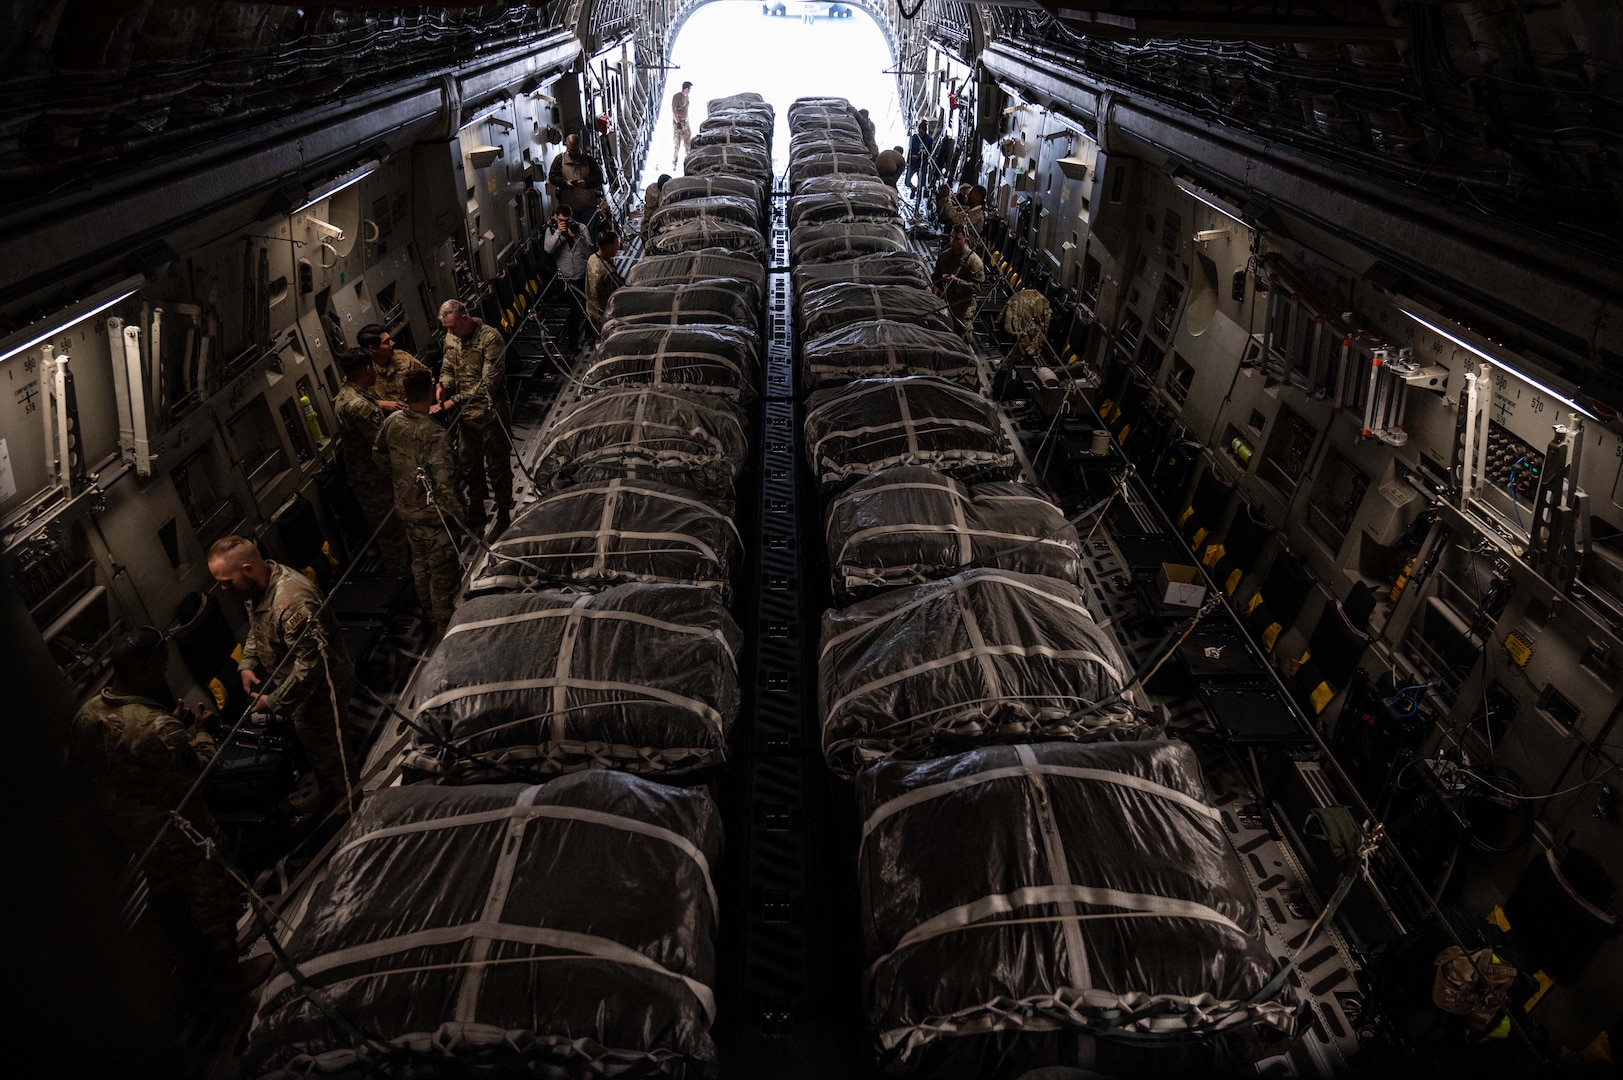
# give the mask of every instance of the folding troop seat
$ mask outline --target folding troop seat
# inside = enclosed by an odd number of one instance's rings
[[[1366,630],[1375,602],[1374,592],[1368,585],[1353,585],[1344,601],[1332,601],[1326,604],[1308,640],[1307,650],[1292,665],[1295,675],[1294,692],[1299,705],[1312,715],[1318,715],[1351,680],[1370,641]]]
[[[1316,580],[1299,557],[1288,551],[1281,551],[1270,567],[1260,587],[1251,594],[1245,606],[1245,616],[1252,635],[1266,652],[1272,652],[1282,631],[1294,623],[1314,585]]]

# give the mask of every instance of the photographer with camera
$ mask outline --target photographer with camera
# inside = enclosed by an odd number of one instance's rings
[[[544,251],[553,258],[557,275],[561,279],[568,301],[568,313],[559,344],[564,351],[573,352],[581,344],[587,320],[584,288],[588,260],[596,246],[589,230],[576,219],[568,205],[560,205],[555,209],[543,243]]]

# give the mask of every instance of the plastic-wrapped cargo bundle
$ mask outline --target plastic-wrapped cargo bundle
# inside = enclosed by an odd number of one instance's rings
[[[654,255],[663,255],[698,251],[711,248],[720,248],[747,255],[764,262],[766,255],[766,244],[760,232],[752,228],[732,222],[709,217],[700,217],[673,225],[647,240],[648,250]]]
[[[864,977],[864,1002],[887,1071],[956,1080],[1073,1062],[1058,1055],[1098,1050],[1098,1067],[1115,1073],[1108,1041],[1089,1030],[1200,1043],[1205,1053],[1260,1057],[1263,1039],[1283,1040],[1297,1032],[1302,1007],[1299,990],[1275,976],[1279,966],[1267,949],[1253,891],[1205,791],[1193,750],[1179,742],[993,746],[924,763],[885,762],[860,774],[856,789],[863,836],[859,857],[862,918],[870,965]],[[1211,1075],[1228,1071],[1180,1056],[1178,1074]]]
[[[734,402],[753,402],[758,381],[760,341],[754,331],[737,325],[699,324],[672,326],[621,325],[603,339],[599,352],[579,378],[588,392],[627,386],[663,387],[718,396]]]
[[[692,149],[683,161],[686,175],[723,174],[738,174],[769,184],[772,173],[770,154],[762,148],[740,145],[724,145]]]
[[[670,284],[651,286],[626,285],[612,293],[604,315],[605,334],[635,324],[682,325],[705,323],[754,327],[760,322],[760,308],[751,283],[735,279],[710,278],[679,285]]]
[[[626,285],[633,287],[647,287],[691,284],[698,281],[714,279],[729,279],[746,283],[752,291],[749,300],[752,312],[759,309],[765,290],[765,269],[756,258],[721,248],[709,248],[664,255],[649,255],[633,264],[626,276]]]
[[[895,284],[927,289],[931,283],[931,270],[921,259],[910,252],[881,252],[852,258],[820,263],[803,263],[792,270],[793,291],[798,295],[824,285],[845,282],[864,284]]]
[[[979,369],[975,357],[958,334],[888,318],[868,319],[841,326],[803,342],[801,353],[801,386],[811,389],[840,385],[858,379],[932,375],[973,387],[979,385]]]
[[[615,479],[600,484],[572,487],[525,506],[498,540],[477,558],[466,593],[533,591],[546,588],[597,589],[630,582],[688,584],[715,590],[726,600],[739,541],[729,502],[701,500],[685,489],[647,480]]]
[[[873,220],[894,222],[899,219],[894,199],[880,194],[845,195],[825,193],[821,194],[803,194],[790,198],[788,205],[788,222],[791,227],[802,224],[828,222]]]
[[[715,195],[705,198],[686,199],[667,204],[662,201],[650,219],[649,232],[654,235],[692,219],[709,218],[732,222],[758,231],[761,224],[760,207],[756,201],[740,195]]]
[[[872,254],[909,252],[906,236],[899,224],[874,222],[803,225],[791,230],[790,240],[792,257],[797,264],[818,263],[846,260]]]
[[[1031,487],[1006,481],[967,485],[926,467],[904,466],[881,470],[858,481],[829,505],[825,521],[828,557],[835,590],[848,595],[858,590],[924,583],[970,566],[988,566],[1075,583],[1079,580],[1080,544],[1076,530],[1054,504]]]
[[[863,177],[877,177],[878,173],[873,158],[863,153],[834,153],[818,154],[801,158],[792,163],[789,170],[790,189],[798,193],[799,183],[808,178],[836,174]]]
[[[656,388],[608,389],[585,397],[557,419],[548,433],[535,467],[537,475],[545,477],[552,490],[621,477],[651,479],[680,486],[707,496],[729,498],[749,450],[744,417],[736,405],[718,396]]]
[[[698,132],[703,133],[741,128],[756,130],[767,136],[770,142],[775,126],[775,121],[771,113],[735,108],[712,114],[699,124]]]
[[[853,479],[893,465],[928,465],[962,479],[1001,479],[1013,475],[1016,463],[994,407],[975,391],[939,378],[921,376],[895,379],[860,380],[841,387],[816,391],[809,396],[804,428],[807,458],[824,491],[837,489]]]
[[[851,198],[876,198],[888,200],[893,210],[900,207],[899,193],[878,179],[830,174],[829,175],[805,178],[797,188],[797,195],[835,194]]]
[[[288,950],[295,964],[337,1013],[369,1035],[357,1046],[286,973],[272,978],[262,993],[241,1075],[265,1079],[324,1075],[426,1075],[446,1069],[506,1069],[528,1075],[714,1075],[716,893],[713,878],[724,843],[719,815],[708,794],[604,770],[560,778],[542,786],[394,787],[370,794],[350,821]]]
[[[661,206],[670,205],[695,199],[703,199],[719,196],[741,196],[754,202],[758,207],[763,205],[767,194],[759,181],[740,176],[706,175],[674,177],[665,183],[661,193]]]
[[[1074,583],[997,569],[975,569],[937,581],[893,590],[824,614],[819,662],[819,698],[824,754],[834,772],[848,776],[873,761],[891,757],[918,759],[939,756],[953,744],[1036,738],[1078,740],[1143,731],[1129,704],[1115,697],[1132,674],[1111,639],[1096,625]],[[1091,705],[1099,708],[1083,717],[1073,715]]]
[[[797,162],[830,154],[841,154],[869,156],[859,134],[827,131],[798,133],[792,138],[789,150],[789,158],[791,165]]]
[[[489,594],[464,600],[418,681],[416,723],[434,734],[417,733],[405,764],[455,783],[479,782],[495,777],[531,778],[601,766],[654,775],[689,772],[721,763],[739,704],[736,658],[743,639],[716,590],[692,586],[636,583],[614,586],[597,593],[530,592]]]
[[[942,298],[927,290],[904,285],[889,285],[838,283],[807,290],[798,299],[798,328],[809,338],[815,338],[854,323],[875,320],[894,320],[927,329],[950,332],[952,328],[951,317]]]
[[[799,116],[808,114],[847,113],[851,107],[848,99],[842,97],[825,95],[809,95],[798,98],[788,106],[787,114],[791,124]]]
[[[696,149],[709,146],[740,145],[755,147],[765,151],[769,150],[769,140],[766,132],[758,128],[738,125],[730,125],[709,130],[702,130],[691,138],[690,147]]]
[[[727,96],[711,99],[707,103],[707,114],[729,109],[742,108],[763,112],[769,116],[774,115],[774,109],[759,92],[738,92]]]

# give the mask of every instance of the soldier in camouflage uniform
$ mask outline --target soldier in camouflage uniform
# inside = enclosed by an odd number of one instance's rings
[[[453,416],[458,433],[458,460],[466,492],[467,524],[478,533],[486,524],[485,503],[488,476],[496,510],[495,532],[500,533],[510,522],[512,498],[512,473],[508,435],[511,428],[511,409],[507,399],[502,338],[494,328],[470,316],[460,300],[450,300],[441,305],[439,319],[446,332],[440,381],[444,409],[457,408]]]
[[[978,303],[979,291],[986,279],[984,264],[977,254],[970,250],[968,230],[960,224],[951,227],[949,247],[938,259],[933,273],[931,290],[946,299],[956,330],[973,345],[973,322]]]
[[[322,789],[321,802],[327,804],[346,798],[360,782],[362,741],[349,723],[348,704],[356,678],[339,621],[312,582],[294,570],[263,558],[252,541],[239,536],[227,536],[210,545],[209,570],[222,589],[245,600],[250,624],[238,664],[244,692],[254,699],[254,711],[269,711],[291,719]],[[275,686],[267,693],[257,689],[263,683],[258,671],[276,674]]]
[[[410,572],[410,562],[405,534],[399,522],[389,516],[394,504],[386,473],[379,470],[372,453],[378,430],[388,413],[403,409],[404,403],[398,400],[381,401],[375,394],[376,377],[373,362],[367,349],[359,348],[345,354],[342,359],[345,381],[335,400],[337,426],[341,439],[340,449],[351,490],[364,512],[369,528],[374,529],[384,523],[377,540],[385,572],[402,578]]]
[[[443,634],[453,612],[461,580],[461,565],[452,532],[464,514],[448,437],[443,427],[428,415],[434,399],[432,378],[425,372],[408,375],[405,387],[407,407],[385,419],[373,446],[379,468],[390,474],[397,516],[403,524],[411,549],[415,584],[436,635]]]
[[[598,238],[597,250],[588,258],[585,279],[586,307],[588,323],[593,334],[601,339],[606,309],[614,291],[624,284],[613,262],[619,250],[620,239],[617,233],[605,231]]]
[[[254,983],[269,973],[262,961],[236,969],[236,928],[241,909],[241,889],[178,827],[164,827],[215,753],[215,743],[185,706],[173,707],[165,676],[169,649],[158,630],[148,627],[124,635],[113,645],[113,683],[84,705],[73,719],[69,733],[69,750],[93,783],[106,825],[133,859],[153,848],[142,867],[157,911],[170,897],[185,902],[191,926],[224,976],[249,975]],[[219,845],[224,841],[200,795],[193,797],[180,812],[192,830]]]
[[[370,324],[357,331],[356,344],[369,352],[376,377],[372,392],[389,411],[403,407],[403,379],[413,370],[429,370],[420,360],[410,353],[396,347],[387,329],[381,324]]]

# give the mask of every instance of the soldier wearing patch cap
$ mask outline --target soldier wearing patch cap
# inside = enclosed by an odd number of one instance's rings
[[[379,429],[373,449],[378,467],[389,475],[397,516],[405,528],[417,590],[436,634],[442,634],[453,613],[461,578],[459,553],[452,535],[464,513],[447,433],[428,413],[433,401],[433,380],[425,373],[414,373],[405,380],[406,409],[391,415]]]

